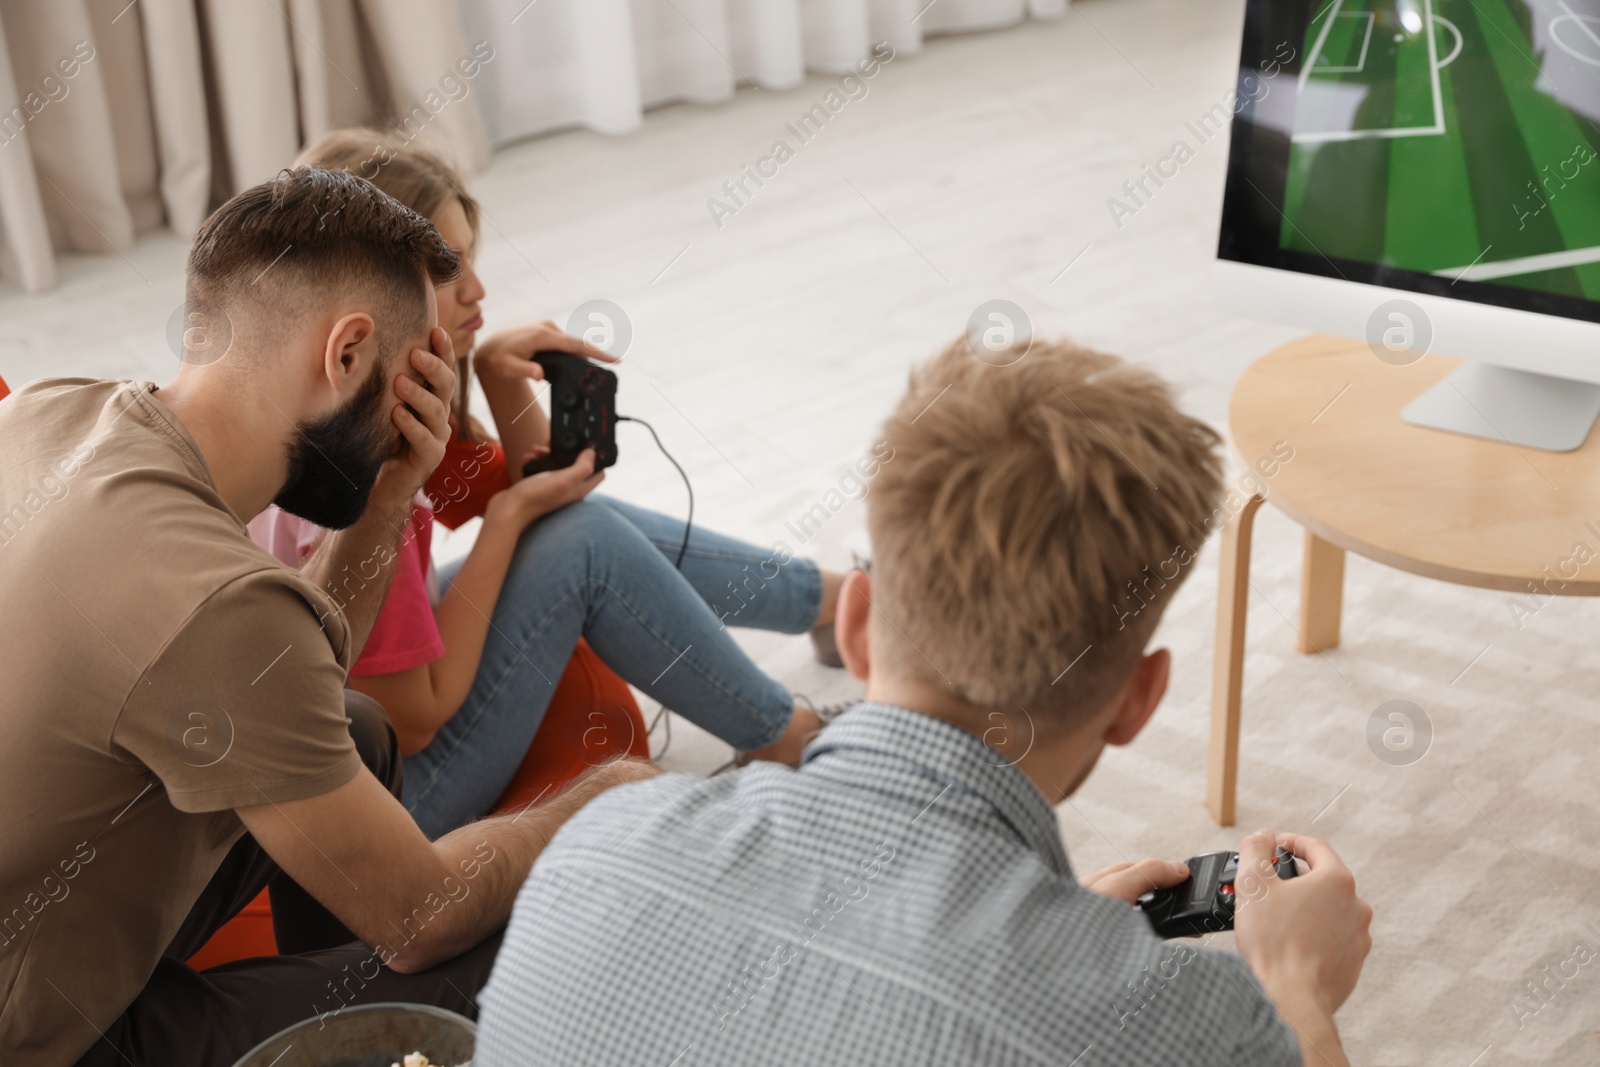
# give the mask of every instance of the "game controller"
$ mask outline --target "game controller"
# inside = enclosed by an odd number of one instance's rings
[[[550,452],[530,460],[523,468],[523,476],[570,467],[585,448],[594,448],[596,471],[612,466],[617,459],[615,402],[617,379],[614,373],[581,357],[558,351],[539,351],[532,356],[533,361],[540,364],[550,389]]]
[[[1157,936],[1165,939],[1198,935],[1232,929],[1234,924],[1235,890],[1239,853],[1232,851],[1216,851],[1202,854],[1188,859],[1189,879],[1176,885],[1144,894],[1137,902],[1153,926]],[[1298,873],[1293,854],[1280,847],[1276,851],[1274,868],[1279,879],[1295,878]]]

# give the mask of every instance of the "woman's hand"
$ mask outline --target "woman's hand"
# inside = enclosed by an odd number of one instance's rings
[[[532,356],[538,351],[557,350],[608,363],[619,362],[617,358],[579,338],[567,334],[551,320],[512,328],[496,332],[478,344],[474,358],[474,367],[487,390],[500,383],[522,379],[543,380],[543,368],[532,360]]]
[[[606,472],[594,470],[595,457],[594,449],[584,449],[570,467],[523,477],[491,498],[485,513],[485,523],[509,523],[519,531],[539,518],[585,497],[604,480]],[[518,470],[529,461],[549,453],[549,448],[537,446],[528,452],[518,464]]]
[[[546,321],[494,333],[479,344],[473,361],[507,456],[526,454],[529,449],[549,444],[550,428],[546,414],[537,402],[533,382],[543,379],[543,368],[531,358],[539,351],[556,350],[587,358],[613,363],[618,361],[602,350],[564,332],[554,322]],[[520,464],[511,467],[509,474],[514,484],[522,480]]]

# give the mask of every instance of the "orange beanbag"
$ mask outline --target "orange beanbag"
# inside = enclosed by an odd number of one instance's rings
[[[581,638],[552,696],[546,715],[513,779],[496,804],[497,812],[521,806],[555,793],[593,765],[624,757],[648,759],[650,754],[646,723],[631,690]]]
[[[204,946],[187,961],[192,968],[201,970],[249,957],[275,955],[277,951],[268,892],[264,889],[234,917],[217,930]]]
[[[544,719],[515,776],[495,806],[497,811],[524,805],[555,793],[592,765],[626,756],[649,758],[647,727],[630,687],[601,661],[581,639],[557,686]],[[277,954],[268,894],[264,890],[187,961],[198,971],[246,957]]]

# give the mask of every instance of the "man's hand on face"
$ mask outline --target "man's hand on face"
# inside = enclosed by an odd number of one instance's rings
[[[398,401],[391,410],[391,418],[402,436],[394,454],[383,464],[371,497],[371,506],[398,511],[406,507],[443,458],[451,432],[449,420],[456,383],[456,359],[448,333],[437,326],[430,333],[431,352],[413,348],[408,355],[411,373],[403,372],[394,379],[394,394]],[[419,375],[428,387],[417,384]]]

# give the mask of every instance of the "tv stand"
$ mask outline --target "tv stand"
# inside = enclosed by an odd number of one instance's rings
[[[1410,424],[1552,452],[1569,452],[1581,447],[1600,413],[1600,385],[1470,360],[1402,409],[1402,417]]]

